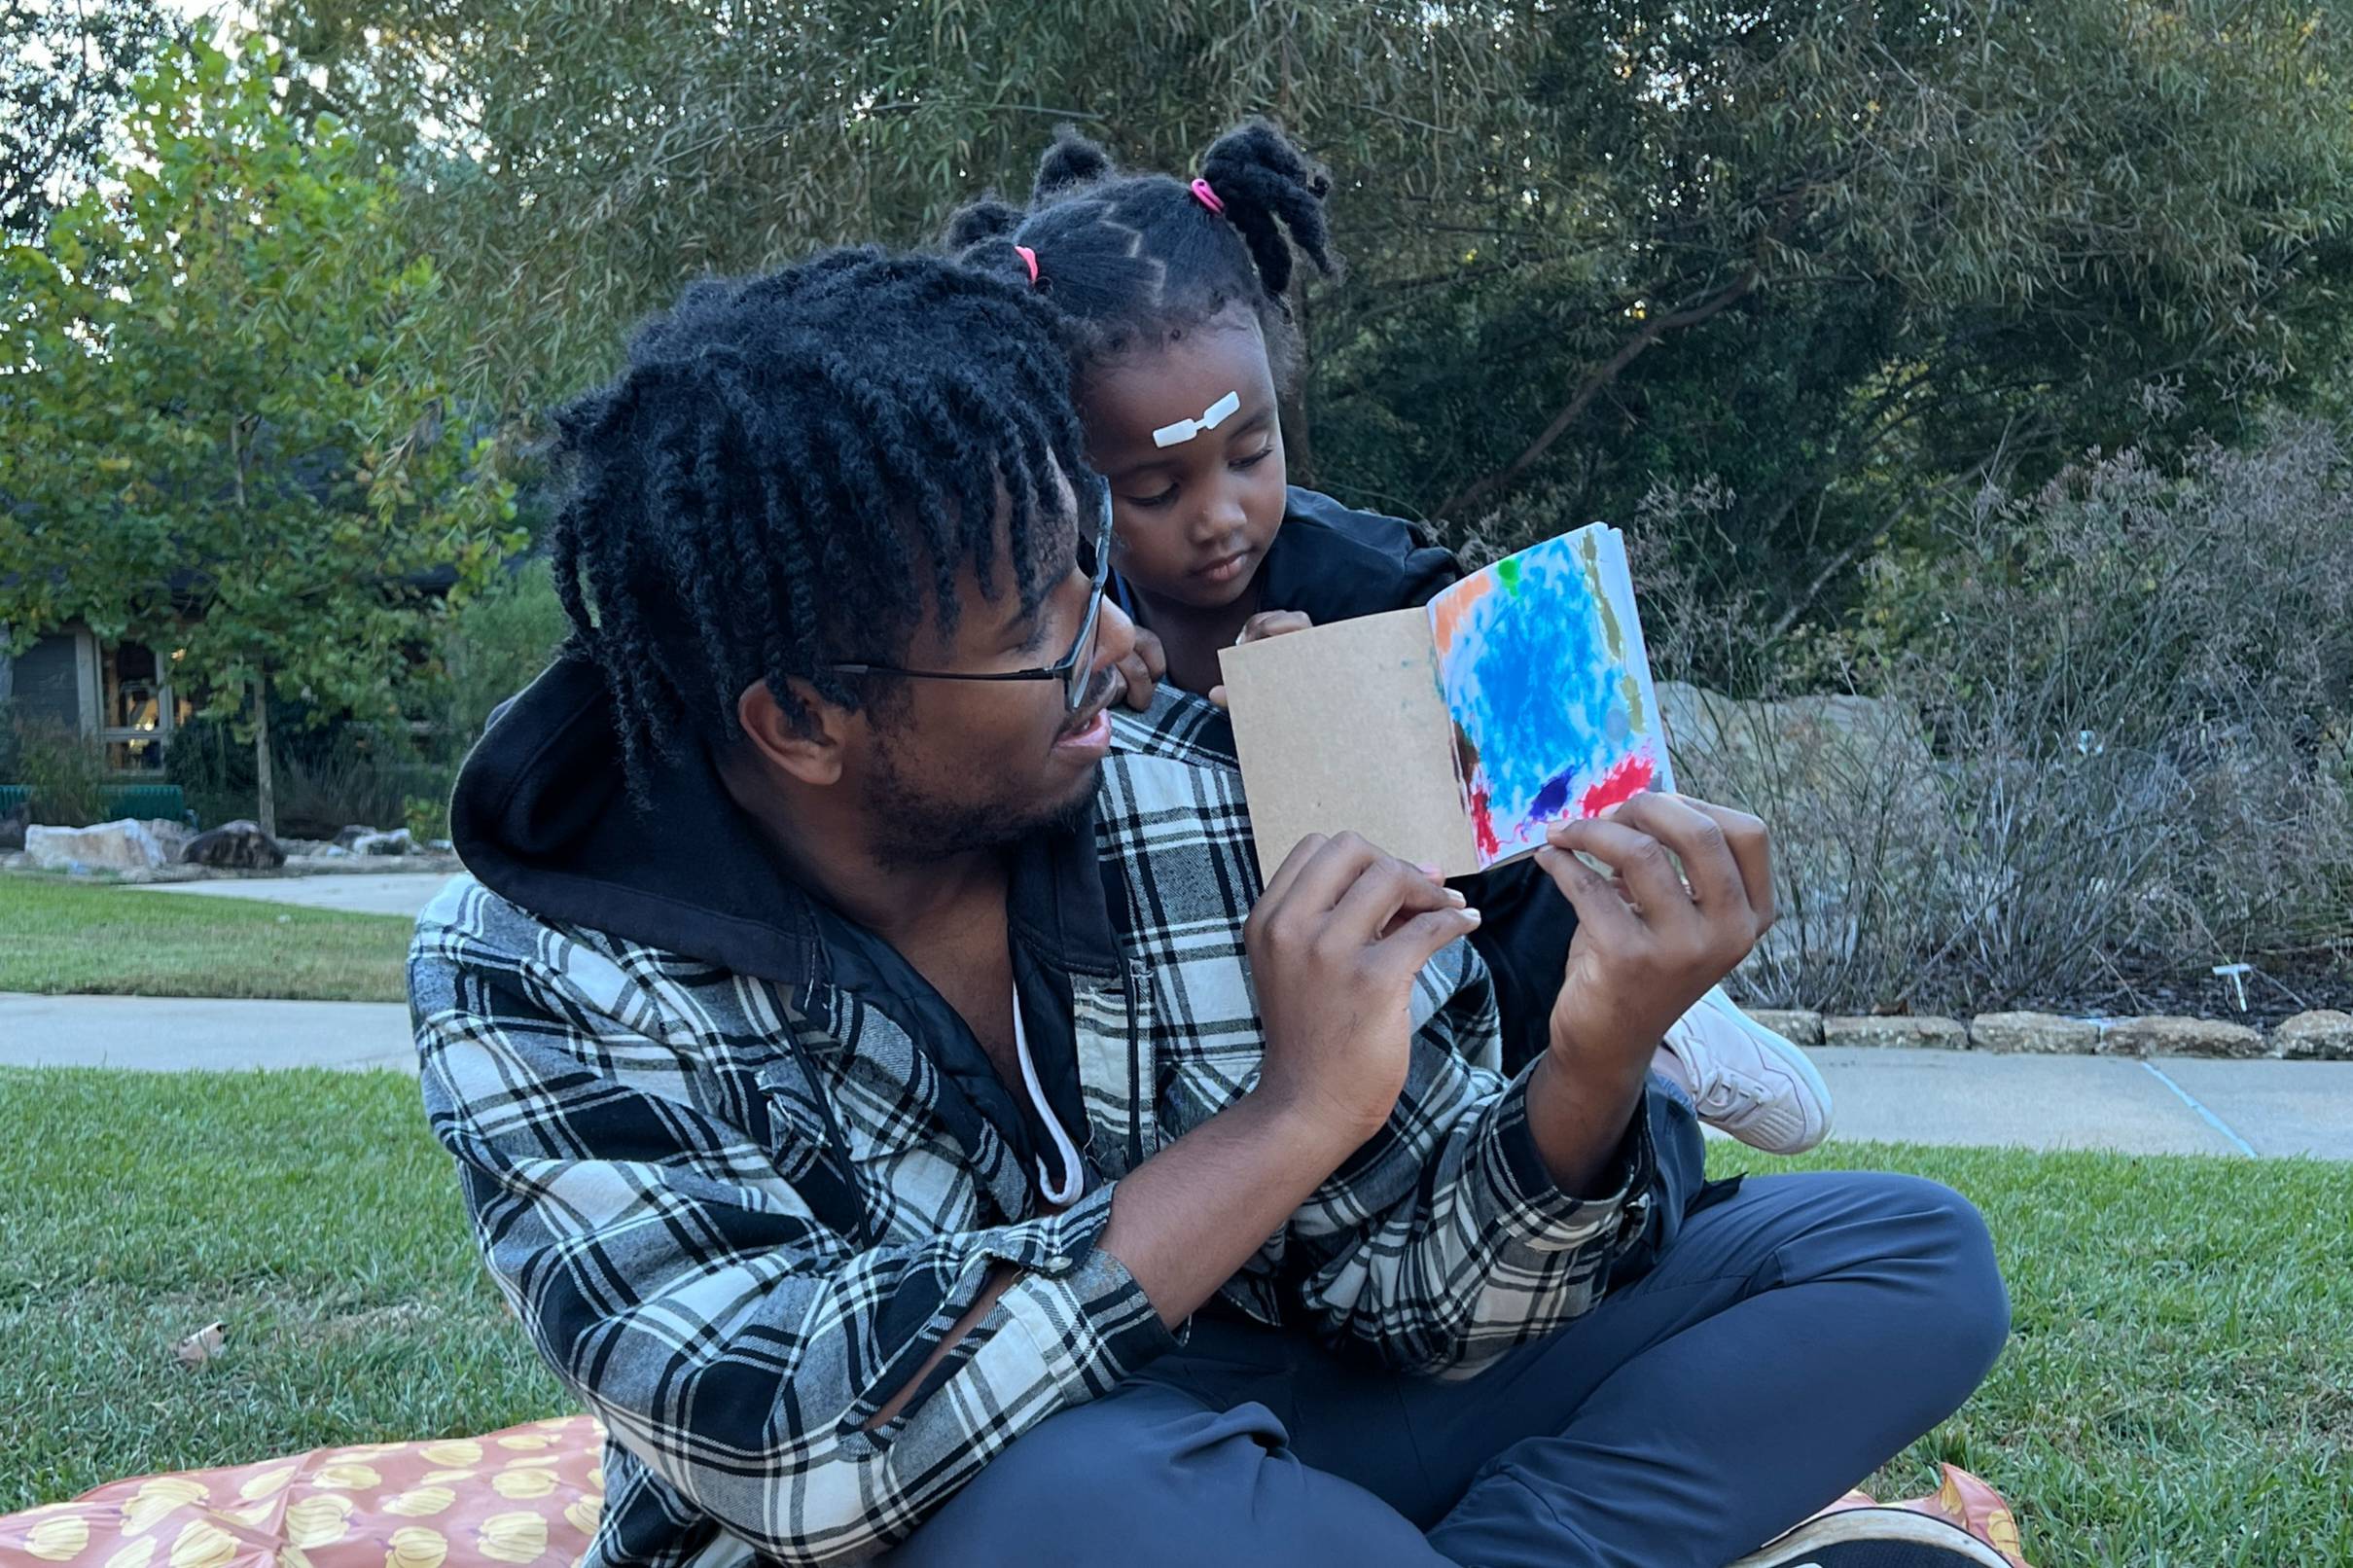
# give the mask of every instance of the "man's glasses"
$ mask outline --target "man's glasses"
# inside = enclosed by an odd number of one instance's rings
[[[1098,481],[1099,522],[1092,540],[1081,540],[1079,565],[1089,574],[1090,589],[1086,615],[1074,646],[1066,656],[1052,665],[1000,672],[954,672],[924,670],[859,662],[841,662],[829,665],[834,672],[850,675],[875,675],[916,679],[990,682],[1059,680],[1064,683],[1065,713],[1076,713],[1085,701],[1090,685],[1101,609],[1105,598],[1113,525],[1112,500],[1108,483]]]

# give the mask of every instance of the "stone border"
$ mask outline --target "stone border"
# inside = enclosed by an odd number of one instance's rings
[[[1803,1047],[1836,1046],[1983,1051],[1998,1053],[2073,1053],[2127,1056],[2173,1055],[2212,1057],[2353,1060],[2353,1014],[2327,1010],[2305,1012],[2283,1020],[2266,1035],[2244,1023],[2172,1016],[2094,1019],[2037,1013],[1989,1013],[1967,1022],[1941,1016],[1838,1016],[1810,1012],[1754,1009],[1748,1016]]]

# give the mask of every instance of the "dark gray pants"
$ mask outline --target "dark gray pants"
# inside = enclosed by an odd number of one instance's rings
[[[1647,1271],[1576,1323],[1463,1382],[1402,1377],[1338,1360],[1302,1337],[1229,1321],[1196,1321],[1191,1342],[1105,1399],[1051,1417],[1016,1443],[887,1560],[895,1568],[1171,1568],[1265,1563],[1296,1568],[1720,1568],[1833,1500],[1958,1407],[1987,1372],[2007,1336],[2008,1306],[1985,1228],[1971,1204],[1945,1187],[1907,1176],[1862,1173],[1751,1178],[1736,1194],[1692,1213]]]

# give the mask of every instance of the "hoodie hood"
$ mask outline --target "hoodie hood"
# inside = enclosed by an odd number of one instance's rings
[[[461,769],[451,807],[452,844],[468,869],[489,890],[546,919],[581,926],[795,986],[826,981],[830,967],[817,904],[781,874],[748,818],[736,807],[700,746],[682,746],[674,759],[657,760],[647,811],[628,799],[610,696],[594,664],[578,658],[561,658],[497,711]]]

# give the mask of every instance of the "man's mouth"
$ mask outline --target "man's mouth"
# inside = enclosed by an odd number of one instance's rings
[[[1108,665],[1098,672],[1088,689],[1087,699],[1057,736],[1055,745],[1088,749],[1107,742],[1109,734],[1109,708],[1124,695],[1125,678],[1117,665]]]

